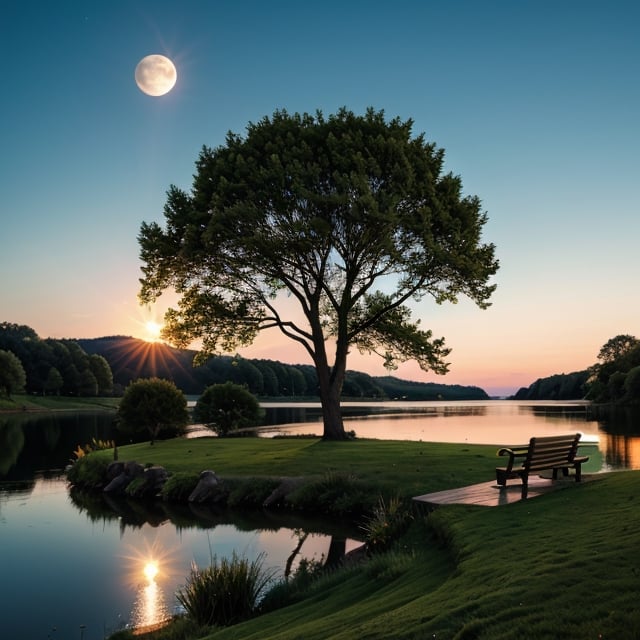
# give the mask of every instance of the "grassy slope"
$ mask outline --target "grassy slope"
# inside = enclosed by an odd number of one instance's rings
[[[0,398],[0,411],[9,411],[9,412],[26,410],[30,411],[35,410],[55,411],[60,410],[74,411],[87,409],[87,410],[116,409],[120,401],[120,398],[97,398],[93,397],[81,398],[75,398],[52,396],[15,395],[10,399]]]
[[[243,624],[207,635],[208,640],[252,639],[293,640],[301,637],[309,640],[461,638],[489,639],[640,638],[640,613],[637,608],[639,589],[638,529],[640,516],[636,497],[640,486],[640,474],[628,472],[529,501],[499,508],[444,506],[431,516],[448,539],[448,548],[457,564],[447,567],[445,549],[438,549],[426,533],[412,560],[404,563],[403,571],[392,571],[398,560],[391,559],[387,571],[377,575],[365,567],[350,571],[346,577],[325,586],[317,597]]]
[[[511,638],[640,638],[640,614],[636,606],[640,590],[639,532],[640,528],[640,473],[623,472],[605,475],[597,481],[569,487],[556,493],[497,508],[443,506],[428,517],[441,542],[436,542],[420,516],[395,553],[364,566],[346,569],[324,579],[307,600],[236,626],[210,633],[208,640],[256,639],[288,640],[450,638],[506,639]],[[331,443],[303,439],[261,440],[208,440],[174,441],[131,446],[121,449],[121,458],[163,464],[174,471],[212,468],[222,475],[296,475],[346,471],[375,482],[385,491],[408,496],[490,479],[496,462],[495,447],[378,441]]]

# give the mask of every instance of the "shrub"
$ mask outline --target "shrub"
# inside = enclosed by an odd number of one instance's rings
[[[73,485],[84,488],[91,489],[101,488],[105,485],[107,468],[111,461],[103,455],[85,455],[77,460],[74,464],[69,467],[67,471],[67,479]]]
[[[273,492],[279,485],[281,481],[270,478],[247,478],[245,479],[239,479],[231,484],[231,488],[228,499],[228,506],[231,508],[243,507],[244,508],[261,508],[264,502]]]
[[[160,434],[171,436],[181,433],[189,420],[186,398],[173,382],[157,378],[139,379],[129,384],[119,405],[117,428],[126,433],[135,433],[146,429],[151,437],[151,445]]]
[[[234,552],[231,558],[222,558],[219,563],[215,555],[209,567],[200,570],[194,563],[185,586],[177,592],[176,596],[178,601],[184,608],[188,616],[197,624],[207,626],[229,626],[253,616],[256,611],[261,596],[268,583],[272,580],[274,572],[263,569],[264,553],[251,562],[245,558],[241,558]]]
[[[186,502],[189,496],[193,491],[197,485],[199,480],[199,474],[184,472],[179,472],[173,474],[168,478],[161,491],[162,498],[167,501]]]
[[[218,436],[227,436],[233,431],[258,425],[262,417],[263,413],[257,398],[243,386],[229,382],[222,384],[215,384],[206,388],[200,397],[194,409],[194,419],[203,423],[216,432]]]
[[[339,516],[361,514],[370,511],[372,507],[371,489],[353,475],[329,472],[322,479],[307,482],[290,494],[287,499],[294,508]]]

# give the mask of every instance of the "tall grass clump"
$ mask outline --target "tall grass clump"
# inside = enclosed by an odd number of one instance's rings
[[[411,513],[400,497],[393,497],[387,501],[380,495],[378,503],[374,509],[372,515],[366,518],[360,528],[365,533],[365,542],[369,551],[374,552],[386,551],[391,547],[392,543],[405,532],[412,518]]]
[[[100,489],[105,485],[107,469],[110,463],[110,458],[95,453],[91,455],[86,455],[79,458],[68,468],[66,473],[68,481],[73,485],[87,489]]]
[[[275,570],[264,569],[264,554],[260,554],[257,558],[250,562],[247,558],[241,558],[234,552],[231,558],[223,558],[219,561],[214,554],[209,566],[202,569],[193,564],[185,586],[177,592],[176,596],[186,613],[196,624],[206,626],[229,626],[252,617],[256,612],[262,594],[274,576]]]

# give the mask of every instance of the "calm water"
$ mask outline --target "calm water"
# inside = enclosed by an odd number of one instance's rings
[[[84,497],[70,494],[64,481],[52,471],[64,467],[77,445],[95,438],[111,438],[113,413],[75,414],[0,416],[0,564],[2,571],[0,602],[2,637],[32,640],[48,638],[98,640],[127,624],[151,624],[176,610],[175,592],[188,574],[192,561],[205,566],[213,554],[222,557],[235,552],[253,558],[265,551],[265,565],[282,573],[297,566],[301,557],[327,559],[355,547],[357,534],[346,528],[330,528],[330,523],[265,515],[217,513],[207,508],[155,504],[144,506],[123,500],[106,502],[101,496]],[[521,403],[494,401],[446,403],[376,403],[373,407],[355,403],[345,404],[346,428],[361,437],[493,444],[500,445],[525,443],[530,436],[581,431],[585,440],[599,443],[588,447],[591,458],[587,472],[640,467],[640,423],[634,413],[598,416],[585,403]],[[266,405],[268,426],[261,431],[264,437],[282,433],[321,433],[322,426],[318,404]],[[150,574],[149,562],[157,562],[157,575]]]
[[[640,412],[622,409],[616,412],[597,415],[589,404],[581,401],[563,402],[466,401],[462,402],[382,402],[367,406],[362,403],[344,403],[345,429],[355,432],[357,437],[366,438],[478,444],[490,444],[498,446],[525,444],[532,435],[541,436],[581,432],[583,442],[598,443],[597,451],[591,446],[591,455],[600,466],[595,468],[592,460],[589,472],[620,469],[640,469]],[[273,424],[260,430],[263,437],[288,434],[322,434],[322,417],[317,403],[294,403],[283,408],[279,405],[265,404]]]
[[[193,561],[204,568],[212,556],[229,557],[234,552],[252,559],[265,552],[264,567],[273,569],[281,578],[287,569],[294,571],[302,557],[325,562],[361,544],[351,537],[352,530],[305,518],[223,514],[204,507],[155,505],[147,509],[138,503],[112,499],[108,516],[100,495],[85,503],[70,495],[63,479],[37,476],[31,483],[0,484],[0,565],[2,569],[0,604],[2,637],[14,639],[101,639],[128,624],[143,626],[157,623],[178,609],[174,592],[183,585]]]

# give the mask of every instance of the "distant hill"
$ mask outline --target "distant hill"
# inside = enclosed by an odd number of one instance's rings
[[[589,376],[589,371],[585,370],[566,374],[558,374],[544,378],[539,378],[528,387],[524,387],[518,390],[516,394],[509,399],[516,400],[574,400],[583,399],[586,394],[586,383]]]
[[[115,385],[121,390],[136,378],[156,376],[171,380],[187,395],[199,395],[208,385],[229,380],[246,385],[255,395],[275,397],[317,397],[317,379],[314,367],[310,365],[292,365],[270,360],[247,359],[222,356],[213,357],[203,365],[194,367],[193,361],[197,351],[176,349],[163,343],[149,343],[139,339],[123,336],[111,336],[91,339],[76,339],[77,343],[89,354],[103,355],[111,367]],[[482,400],[490,398],[480,387],[406,381],[391,376],[375,377],[361,372],[347,371],[342,396],[352,398],[366,398],[416,400]]]

